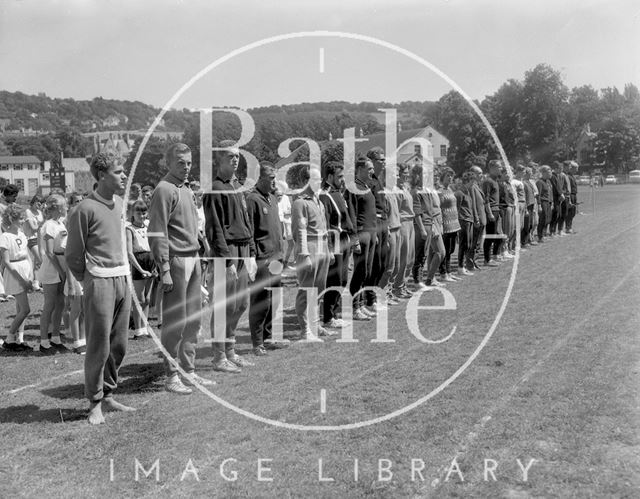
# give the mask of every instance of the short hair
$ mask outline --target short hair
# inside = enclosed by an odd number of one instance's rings
[[[67,204],[65,196],[58,194],[52,194],[47,197],[45,204],[44,213],[47,219],[51,217],[55,211],[61,211]]]
[[[496,168],[500,169],[502,166],[502,162],[499,160],[495,159],[489,161],[488,166],[489,169]]]
[[[324,166],[324,172],[323,177],[324,179],[328,178],[329,175],[334,175],[340,170],[344,170],[344,166],[342,163],[335,161],[328,161]]]
[[[259,174],[259,178],[265,177],[271,173],[271,172],[275,172],[276,169],[274,164],[268,161],[264,161],[260,163]]]
[[[217,164],[224,152],[229,150],[238,149],[237,142],[232,140],[227,139],[220,142],[217,147],[224,150],[220,150],[214,151],[214,159]]]
[[[148,185],[143,186],[141,190],[141,193],[153,192],[154,191],[154,187],[150,185],[146,184]]]
[[[14,184],[8,184],[4,187],[3,191],[3,195],[6,197],[16,195],[19,193],[19,188]]]
[[[371,159],[365,156],[360,156],[356,159],[355,168],[356,171],[366,166],[368,162],[371,162]]]
[[[190,147],[183,143],[177,142],[169,145],[165,151],[164,156],[164,161],[166,166],[168,166],[171,160],[180,154],[184,154],[191,153]]]
[[[551,167],[547,165],[543,165],[539,167],[539,171],[542,173],[543,172],[551,172]]]
[[[38,194],[34,195],[30,201],[30,206],[32,206],[36,203],[43,203],[44,201],[44,200],[43,196],[42,196]]]
[[[78,198],[85,198],[84,197],[84,195],[80,193],[76,192],[74,192],[69,195],[69,199],[68,204],[69,206],[74,205]],[[82,199],[80,199],[81,202]]]
[[[90,165],[90,171],[93,177],[97,180],[99,180],[99,172],[107,172],[111,168],[118,164],[118,157],[114,153],[110,152],[99,152],[93,156]]]
[[[443,167],[440,172],[439,175],[439,179],[442,183],[442,181],[447,174],[455,175],[455,174],[454,170],[449,167]]]
[[[16,204],[10,204],[5,210],[2,215],[2,227],[6,228],[10,226],[15,222],[24,219],[24,208]]]
[[[286,174],[286,181],[290,189],[301,189],[309,182],[310,178],[310,168],[309,164],[305,163],[300,163],[292,165],[287,171]]]
[[[479,166],[474,164],[468,169],[473,173],[478,173],[482,174],[483,172],[482,167]]]
[[[380,160],[385,155],[384,151],[382,147],[376,146],[367,151],[366,156],[368,158],[373,161],[374,160]]]
[[[141,189],[142,187],[140,183],[133,183],[130,190],[133,191],[134,189],[138,191],[139,192],[141,192]]]

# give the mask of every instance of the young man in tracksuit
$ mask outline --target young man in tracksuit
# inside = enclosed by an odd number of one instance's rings
[[[562,166],[559,162],[555,162],[553,169],[553,173],[550,179],[552,187],[553,201],[553,205],[549,230],[550,232],[550,237],[554,237],[557,231],[560,236],[564,225],[564,221],[566,210],[566,202],[565,193],[566,189],[565,182],[565,177],[562,173]]]
[[[187,376],[181,381],[175,362],[165,358],[165,369],[167,377],[165,388],[169,392],[187,395],[192,392],[191,386],[198,384],[205,386],[216,384],[212,381],[195,374],[195,359],[197,338],[201,323],[201,268],[199,254],[197,209],[192,190],[185,184],[191,168],[191,149],[185,144],[177,143],[169,146],[165,154],[165,161],[169,171],[156,187],[151,198],[149,212],[149,243],[152,254],[161,274],[161,284],[163,292],[162,309],[163,323],[161,339],[163,345],[171,359],[178,359]]]
[[[253,366],[251,362],[239,356],[235,351],[235,334],[240,318],[248,306],[249,298],[249,280],[255,277],[257,269],[255,259],[256,251],[245,199],[235,176],[239,161],[239,150],[233,148],[234,143],[230,141],[222,141],[219,147],[228,149],[215,152],[217,175],[211,186],[211,192],[203,195],[203,206],[205,214],[205,232],[214,257],[225,259],[225,275],[214,275],[211,286],[224,285],[226,294],[224,306],[226,310],[226,322],[224,326],[224,338],[220,338],[216,333],[216,320],[220,320],[214,310],[211,316],[211,330],[214,334],[212,345],[214,370],[226,373],[239,373],[242,367]],[[209,295],[215,300],[217,294],[213,288]]]
[[[366,308],[363,289],[370,282],[377,236],[376,213],[376,199],[370,188],[369,183],[374,172],[373,163],[367,158],[358,158],[355,167],[355,186],[362,192],[354,193],[349,191],[345,194],[356,233],[357,245],[354,250],[354,268],[350,284],[350,292],[353,298],[353,319],[366,321],[376,314]]]
[[[385,178],[386,160],[384,151],[379,146],[367,151],[367,158],[373,163],[374,171],[369,181],[369,186],[375,198],[376,210],[376,240],[375,244],[372,271],[367,286],[380,286],[385,285],[389,277],[388,269],[389,249],[389,225],[388,221],[389,207],[387,196],[384,192],[385,188]],[[377,315],[378,306],[376,302],[376,294],[370,290],[365,292],[366,306],[365,311],[373,316]]]
[[[497,160],[491,160],[489,164],[489,176],[483,180],[482,187],[485,203],[485,211],[487,215],[486,235],[491,237],[486,237],[483,244],[484,262],[485,266],[495,267],[497,264],[495,260],[500,251],[502,240],[497,236],[501,236],[502,230],[501,217],[499,203],[500,199],[498,181],[500,174],[500,162]]]
[[[481,270],[476,261],[476,254],[480,249],[480,245],[487,223],[487,214],[483,192],[480,186],[483,179],[483,171],[479,166],[475,165],[470,168],[473,177],[470,183],[470,192],[472,199],[475,216],[479,217],[476,224],[474,221],[472,241],[470,251],[470,257],[473,263],[473,268],[469,270]]]
[[[69,269],[75,278],[83,283],[84,293],[83,297],[86,333],[85,380],[85,394],[90,402],[88,420],[90,424],[104,424],[103,410],[131,411],[135,409],[116,402],[112,396],[117,386],[119,369],[126,353],[131,302],[131,295],[127,280],[129,268],[122,236],[122,222],[123,200],[114,193],[124,191],[126,176],[122,166],[114,154],[99,153],[92,159],[90,170],[97,182],[97,187],[70,213],[67,225],[68,236],[65,257]]]
[[[544,238],[548,233],[548,227],[551,221],[553,201],[553,187],[550,180],[551,176],[551,170],[549,166],[543,164],[539,170],[541,177],[537,180],[536,184],[538,191],[539,217],[537,231],[538,242],[540,243],[544,242]]]
[[[274,194],[276,173],[275,167],[271,163],[265,162],[260,165],[260,175],[254,189],[247,194],[247,208],[256,250],[256,258],[257,270],[255,280],[250,286],[249,322],[253,347],[253,353],[258,356],[266,355],[266,350],[277,348],[285,344],[272,341],[273,306],[272,293],[268,288],[279,288],[281,284],[281,272],[283,253],[283,243],[281,226],[278,210],[278,202]]]
[[[330,264],[327,277],[326,288],[334,287],[345,288],[348,282],[348,265],[351,252],[350,237],[354,235],[354,228],[347,203],[343,195],[344,185],[344,168],[342,164],[335,162],[330,162],[324,167],[323,182],[323,188],[319,193],[319,199],[323,203],[328,230],[329,250],[335,257]],[[341,306],[341,295],[339,291],[333,290],[327,290],[324,296],[323,303],[323,323],[326,328],[339,328],[344,325],[343,320],[337,316]]]
[[[566,226],[566,233],[574,233],[572,226],[572,223],[577,211],[577,199],[578,187],[575,175],[578,170],[578,166],[576,163],[569,161],[570,162],[565,162],[567,171],[567,177],[569,181],[569,196],[570,204],[567,211]]]

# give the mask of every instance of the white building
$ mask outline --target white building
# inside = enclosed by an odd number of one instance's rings
[[[44,165],[36,156],[0,156],[0,177],[6,180],[8,183],[16,185],[19,189],[21,195],[32,196],[36,194],[41,186],[45,176]]]

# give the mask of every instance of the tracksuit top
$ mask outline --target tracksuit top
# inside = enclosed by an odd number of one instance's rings
[[[479,223],[479,219],[474,213],[474,205],[471,192],[471,186],[467,185],[462,185],[454,194],[456,200],[458,216],[459,220],[474,223]]]
[[[482,190],[484,195],[485,201],[485,205],[489,206],[490,211],[498,211],[499,209],[500,196],[498,183],[493,178],[487,177],[482,184]]]
[[[363,194],[354,194],[347,190],[347,201],[351,214],[352,221],[355,221],[356,226],[355,228],[356,232],[371,231],[375,231],[377,226],[376,221],[376,198],[369,187],[360,180],[356,178],[355,183],[358,188],[362,190],[368,190]]]
[[[537,180],[536,185],[538,189],[540,203],[545,202],[552,202],[553,197],[552,192],[553,188],[550,179],[545,179],[541,178]]]
[[[149,243],[153,257],[163,272],[169,269],[169,259],[173,256],[192,256],[199,250],[197,209],[192,190],[184,184],[182,180],[168,173],[158,184],[154,190],[149,207],[149,225],[148,230],[152,235],[149,239]],[[162,233],[167,237],[154,237],[152,233]]]
[[[246,200],[242,192],[237,192],[236,180],[223,180],[218,176],[211,184],[211,192],[203,195],[203,207],[205,214],[205,231],[214,257],[230,257],[229,245],[241,245],[248,244],[250,248],[250,256],[256,257],[256,250],[250,224]],[[233,265],[234,261],[228,260],[227,266]],[[231,191],[231,193],[223,193],[218,191]]]
[[[307,192],[303,192],[294,201],[292,207],[292,225],[293,239],[296,244],[296,254],[304,256],[311,255],[308,244],[310,240],[316,242],[326,238],[327,234],[326,216],[324,212],[324,206],[315,194],[311,194]]]
[[[487,217],[485,203],[485,199],[482,190],[475,181],[470,185],[470,190],[473,202],[475,214],[478,218],[480,225],[486,226],[487,222]]]
[[[282,243],[283,239],[277,199],[272,193],[264,193],[257,186],[254,190],[248,193],[246,199],[248,216],[252,231],[256,254],[255,255],[257,260],[280,260],[283,258]]]
[[[409,221],[413,221],[415,216],[413,209],[413,198],[411,192],[407,189],[401,188],[398,192],[399,211],[401,222]]]
[[[129,274],[129,266],[125,253],[126,251],[122,236],[122,221],[123,199],[115,195],[112,200],[106,200],[93,191],[70,212],[67,222],[67,243],[65,251],[65,259],[68,267],[74,277],[81,282],[84,278],[86,272],[95,277],[104,278],[125,276]]]

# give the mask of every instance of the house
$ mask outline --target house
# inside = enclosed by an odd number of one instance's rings
[[[450,144],[448,138],[431,126],[431,124],[424,129],[424,133],[420,135],[424,136],[433,146],[434,161],[436,165],[442,165],[446,163]]]
[[[582,167],[589,167],[593,165],[594,161],[594,145],[597,134],[591,131],[589,122],[587,123],[581,131],[576,142],[576,155],[578,164]]]
[[[10,118],[0,118],[0,132],[4,132],[9,129],[10,124],[11,120]]]
[[[89,162],[84,158],[62,158],[62,165],[65,175],[65,182],[66,186],[65,191],[69,193],[74,192],[91,192],[95,180],[90,172]]]
[[[19,188],[21,195],[32,196],[37,193],[41,185],[44,166],[42,162],[35,156],[0,156],[0,177],[4,179],[9,183],[14,184]]]

